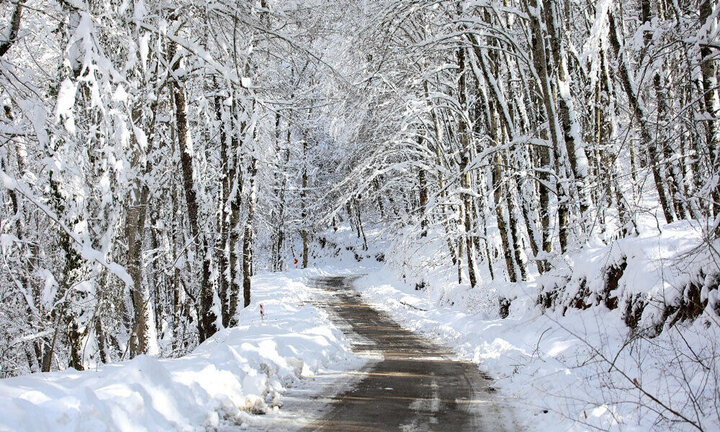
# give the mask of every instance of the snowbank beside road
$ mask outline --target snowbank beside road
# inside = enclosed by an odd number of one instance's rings
[[[349,343],[324,312],[309,303],[318,294],[299,281],[311,273],[295,271],[288,274],[269,274],[256,276],[253,281],[253,304],[239,313],[240,326],[220,331],[187,356],[177,359],[160,359],[144,356],[120,364],[108,365],[97,371],[68,371],[33,375],[0,380],[0,431],[186,431],[215,429],[223,420],[240,423],[246,412],[261,412],[281,404],[283,391],[305,377],[311,376],[331,366],[333,370],[355,369],[364,363],[352,354]],[[265,319],[260,319],[259,304],[264,305]]]
[[[657,334],[657,312],[663,305],[681,298],[698,270],[704,268],[707,257],[694,252],[702,240],[697,229],[688,223],[682,222],[665,227],[663,233],[624,239],[607,246],[589,246],[567,257],[569,267],[556,269],[532,282],[513,284],[486,279],[474,289],[458,284],[451,269],[405,269],[403,280],[397,267],[381,266],[354,284],[368,302],[386,311],[402,325],[448,345],[464,358],[477,363],[496,380],[499,392],[510,405],[518,405],[513,411],[527,431],[650,431],[720,430],[720,385],[717,378],[720,368],[720,321],[715,311],[717,292],[703,288],[701,299],[708,299],[708,307],[695,321],[666,321],[662,332]],[[603,300],[603,269],[623,259],[627,264],[610,296],[620,301],[612,311]],[[637,328],[628,328],[623,300],[641,294],[648,304]],[[547,290],[548,281],[564,280],[554,308],[546,309],[537,304],[539,294]],[[513,298],[508,317],[501,320],[498,315],[498,298]],[[583,295],[583,309],[564,307],[579,295],[581,282],[586,280],[588,289]],[[416,252],[411,258],[417,263],[431,258]],[[395,261],[410,262],[410,258],[394,257]]]

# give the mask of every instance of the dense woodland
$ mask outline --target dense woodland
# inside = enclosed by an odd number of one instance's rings
[[[720,6],[712,0],[352,0],[224,0],[194,1],[0,0],[0,257],[0,377],[69,368],[81,369],[142,354],[183,355],[222,328],[234,325],[237,311],[252,302],[251,276],[259,270],[282,271],[290,266],[307,267],[334,227],[349,223],[361,238],[369,220],[403,232],[413,241],[441,237],[443,265],[456,267],[458,281],[480,289],[480,274],[515,283],[552,270],[554,262],[591,240],[604,242],[638,234],[637,216],[652,214],[658,226],[689,218],[701,223],[709,247],[720,232],[718,18]]]

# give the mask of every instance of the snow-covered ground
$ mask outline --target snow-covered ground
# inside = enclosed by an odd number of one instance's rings
[[[710,304],[697,320],[666,324],[658,336],[654,324],[661,318],[662,306],[678,300],[689,282],[697,282],[697,274],[707,273],[712,263],[697,249],[702,243],[701,230],[688,221],[666,226],[662,233],[646,231],[640,236],[623,239],[610,245],[589,245],[564,257],[565,264],[531,282],[514,284],[490,281],[487,275],[477,287],[457,283],[453,268],[436,268],[427,264],[439,248],[420,245],[388,252],[389,264],[366,270],[368,275],[356,282],[356,287],[368,302],[386,311],[404,326],[447,344],[496,379],[499,395],[515,406],[514,413],[526,431],[649,431],[720,430],[720,322],[716,313],[718,302],[717,290],[704,288],[700,296]],[[627,266],[612,294],[620,300],[618,308],[611,310],[602,303],[603,270],[624,259]],[[642,293],[648,302],[636,331],[625,325],[623,300]],[[546,310],[537,303],[544,286],[555,286],[561,280],[562,284],[556,308]],[[583,288],[590,304],[587,309],[564,308]],[[513,298],[507,319],[499,318],[498,297]],[[417,290],[419,281],[425,282],[425,288]]]
[[[333,274],[366,274],[354,284],[368,302],[386,311],[402,325],[448,345],[495,379],[498,396],[511,405],[518,424],[528,431],[649,431],[720,430],[720,327],[717,315],[718,296],[712,280],[698,280],[698,274],[707,274],[710,256],[698,253],[702,231],[690,222],[681,222],[664,227],[662,233],[644,230],[640,236],[622,239],[609,245],[591,244],[563,257],[552,272],[519,284],[491,281],[486,273],[476,288],[457,283],[455,269],[435,265],[440,247],[429,242],[408,248],[408,242],[390,244],[381,228],[367,229],[371,247],[366,251],[348,228],[331,233],[311,261],[316,269],[255,276],[252,305],[240,313],[241,327],[221,331],[185,358],[162,360],[144,356],[95,371],[43,374],[0,380],[0,430],[56,431],[245,429],[264,430],[271,424],[296,429],[308,410],[322,410],[322,400],[307,402],[322,393],[337,392],[349,376],[342,373],[360,368],[366,360],[351,354],[349,341],[321,308],[310,302],[321,300],[323,293],[302,283],[310,276]],[[700,294],[709,306],[696,320],[665,324],[660,335],[650,332],[662,314],[662,305],[681,299],[688,283],[705,284]],[[611,310],[603,304],[603,271],[624,260],[627,264],[612,294],[619,299],[619,307]],[[635,332],[626,326],[624,300],[641,294],[648,301]],[[553,287],[559,287],[554,307],[547,309],[538,304],[539,294]],[[498,316],[498,297],[513,299],[506,319]],[[589,304],[587,309],[564,307],[581,293]],[[264,306],[266,320],[260,320],[259,304]],[[268,416],[254,416],[252,412],[269,412]]]
[[[307,395],[323,391],[322,387],[312,385],[310,377],[328,371],[355,370],[366,361],[353,355],[348,341],[323,310],[310,303],[323,294],[309,288],[302,282],[317,272],[310,271],[292,271],[284,274],[264,274],[254,278],[252,305],[239,313],[239,327],[220,331],[184,358],[163,360],[143,355],[125,363],[107,365],[96,371],[68,371],[40,374],[0,380],[0,431],[120,431],[213,430],[233,424],[242,425],[255,413],[273,410],[282,403],[282,395],[291,387],[304,387]],[[265,320],[260,319],[259,304],[265,310]]]

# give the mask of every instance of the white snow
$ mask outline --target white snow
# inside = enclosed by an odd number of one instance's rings
[[[719,386],[712,372],[720,369],[718,326],[707,313],[692,323],[679,323],[653,338],[632,332],[623,322],[623,306],[611,311],[600,303],[586,310],[559,307],[545,311],[535,303],[542,286],[564,280],[561,296],[574,297],[583,278],[591,295],[602,292],[602,269],[626,259],[627,267],[614,294],[621,298],[639,293],[671,300],[696,269],[707,265],[697,254],[689,255],[702,241],[700,228],[687,220],[663,227],[662,234],[644,226],[640,236],[621,239],[608,245],[593,242],[563,258],[566,264],[530,282],[513,284],[485,279],[475,288],[456,283],[454,269],[435,265],[439,249],[426,245],[390,244],[379,239],[383,231],[365,226],[373,248],[362,251],[353,231],[342,225],[333,240],[313,262],[323,270],[292,271],[254,277],[253,304],[239,313],[240,327],[221,331],[184,358],[163,360],[142,356],[126,363],[104,366],[99,371],[39,374],[0,381],[1,430],[192,430],[215,429],[288,430],[307,424],[307,409],[322,411],[324,401],[297,403],[327,390],[328,375],[339,377],[338,372],[356,370],[365,362],[351,353],[348,341],[322,310],[310,303],[320,295],[302,282],[311,275],[365,273],[354,285],[368,302],[387,312],[402,325],[452,347],[460,357],[474,362],[494,379],[499,402],[507,407],[517,424],[526,431],[600,431],[694,430],[687,422],[679,422],[667,409],[689,416],[707,430],[718,430],[720,423],[714,403]],[[497,298],[512,298],[509,317],[499,319]],[[642,324],[650,327],[657,317],[657,304],[649,303]],[[282,395],[295,386],[303,387],[283,409]],[[711,306],[718,300],[717,290],[703,291]],[[418,291],[415,284],[422,279],[428,286]],[[260,318],[258,305],[263,304],[265,319]],[[251,414],[268,411],[262,419]]]
[[[149,356],[140,356],[127,362],[102,366],[99,370],[79,372],[72,370],[19,377],[0,380],[0,431],[74,431],[213,430],[224,424],[241,424],[248,412],[265,412],[269,406],[280,406],[284,391],[330,366],[335,370],[357,369],[364,362],[351,354],[349,344],[341,332],[329,320],[327,314],[310,303],[316,296],[301,280],[312,273],[295,271],[290,274],[269,274],[255,277],[253,288],[254,304],[238,313],[240,325],[236,328],[221,330],[184,358],[162,360]],[[263,304],[266,313],[263,321],[259,314],[259,304]]]
[[[75,102],[75,97],[77,89],[76,85],[70,79],[66,78],[62,82],[58,91],[57,101],[55,110],[56,120],[58,121],[62,121],[66,129],[73,135],[75,131],[75,127],[73,109]]]
[[[693,322],[677,323],[654,338],[643,332],[633,333],[623,321],[624,307],[622,299],[617,309],[609,310],[601,303],[586,310],[559,308],[545,311],[536,303],[541,284],[561,279],[567,284],[560,293],[570,299],[577,293],[579,280],[586,278],[589,292],[595,294],[603,290],[602,269],[625,258],[628,265],[614,293],[621,299],[641,292],[651,299],[642,318],[641,327],[651,327],[658,321],[659,303],[677,298],[695,270],[712,267],[697,254],[691,254],[702,242],[701,229],[694,223],[683,221],[664,227],[662,234],[645,228],[641,236],[622,239],[609,245],[588,245],[577,253],[565,256],[568,265],[530,282],[513,284],[486,279],[473,290],[466,284],[458,285],[454,271],[426,265],[437,259],[437,249],[403,245],[404,256],[388,257],[397,264],[363,269],[369,274],[356,282],[356,287],[370,304],[387,312],[405,327],[447,344],[463,358],[473,361],[495,379],[499,397],[513,407],[512,413],[526,431],[576,431],[599,430],[628,431],[670,430],[676,431],[697,430],[668,411],[673,409],[709,430],[720,430],[720,418],[716,403],[719,387],[715,371],[720,370],[718,318],[707,312]],[[513,298],[509,318],[499,319],[497,297]],[[717,290],[705,291],[702,298],[709,298],[711,309],[716,304]],[[429,288],[417,291],[415,284],[422,279]],[[406,263],[401,275],[397,262]]]

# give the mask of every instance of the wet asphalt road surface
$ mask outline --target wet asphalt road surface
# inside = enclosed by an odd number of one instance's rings
[[[451,350],[402,328],[386,314],[378,311],[366,304],[352,288],[352,278],[340,277],[326,277],[313,280],[314,286],[332,292],[331,300],[322,304],[341,327],[346,329],[354,342],[353,349],[360,354],[364,352],[380,355],[381,360],[371,361],[359,372],[361,377],[349,389],[331,398],[324,417],[304,427],[302,431],[402,431],[406,432],[417,431],[512,431],[516,429],[508,421],[508,413],[497,401],[497,396],[491,380],[482,374],[473,363],[454,360]]]

